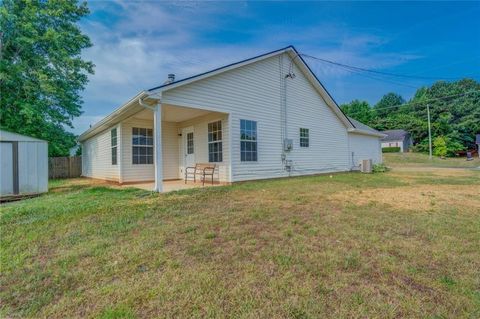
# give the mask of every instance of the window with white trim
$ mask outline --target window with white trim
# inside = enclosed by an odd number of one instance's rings
[[[111,130],[111,164],[113,165],[117,165],[117,128],[115,128]]]
[[[300,147],[309,147],[309,129],[305,128],[300,128]]]
[[[208,150],[209,162],[223,162],[223,156],[222,133],[222,121],[215,121],[217,122],[208,123]]]
[[[132,130],[132,164],[153,164],[153,130],[145,128],[137,128],[133,127]]]
[[[241,161],[257,161],[258,156],[257,149],[257,122],[249,120],[240,120],[240,131],[241,157]]]

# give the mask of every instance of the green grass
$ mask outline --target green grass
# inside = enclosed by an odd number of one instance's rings
[[[447,158],[443,159],[434,156],[430,161],[428,154],[416,153],[384,153],[383,156],[384,160],[387,165],[396,166],[421,166],[432,167],[469,168],[473,168],[480,167],[480,158],[476,157],[471,161],[467,161],[465,157],[459,158]]]
[[[422,164],[418,171],[398,171],[369,175],[353,173],[251,182],[231,186],[187,190],[159,195],[136,189],[118,189],[77,180],[52,181],[50,193],[40,197],[1,206],[0,304],[2,317],[39,317],[58,318],[81,317],[104,318],[184,317],[253,318],[376,318],[418,317],[423,318],[479,318],[480,314],[480,171],[439,169],[424,172]]]

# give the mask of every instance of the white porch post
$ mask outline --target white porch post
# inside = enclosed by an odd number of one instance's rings
[[[154,115],[154,143],[155,157],[154,161],[155,167],[155,182],[154,191],[158,192],[162,192],[163,188],[163,174],[162,151],[162,106],[160,102],[155,106]]]

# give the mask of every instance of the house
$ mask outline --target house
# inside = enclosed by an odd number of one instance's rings
[[[1,178],[0,189],[0,199],[16,196],[29,195],[36,194],[48,191],[48,143],[43,140],[3,130],[0,130],[0,174]]]
[[[182,179],[186,168],[198,163],[213,162],[217,167],[215,179],[220,182],[229,183],[241,181],[332,172],[348,171],[358,166],[362,159],[372,159],[375,164],[382,161],[380,142],[383,134],[346,117],[332,98],[293,46],[284,48],[177,81],[172,74],[165,84],[141,92],[79,136],[82,147],[82,176],[115,181],[121,183],[154,182],[153,190],[162,191],[164,181]]]
[[[411,136],[407,131],[400,129],[393,130],[388,130],[382,131],[386,136],[382,140],[382,148],[391,147],[400,147],[400,152],[408,152],[413,143]]]

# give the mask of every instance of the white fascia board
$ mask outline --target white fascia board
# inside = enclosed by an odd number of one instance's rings
[[[126,103],[121,106],[105,117],[83,133],[78,137],[78,141],[81,142],[85,140],[106,129],[116,122],[118,118],[132,107],[137,102],[139,98],[144,98],[150,96],[146,91],[142,91],[135,96]]]
[[[350,128],[346,130],[349,132],[347,133],[351,133],[365,135],[373,136],[381,138],[383,138],[388,135],[378,132],[378,133],[370,131],[354,128]]]

